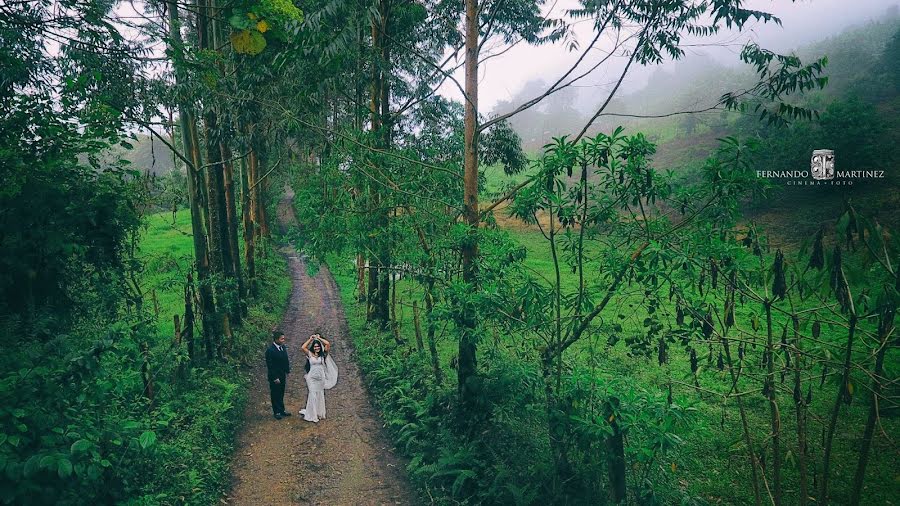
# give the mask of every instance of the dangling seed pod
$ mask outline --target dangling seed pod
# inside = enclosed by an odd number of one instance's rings
[[[819,338],[821,331],[821,325],[819,321],[815,321],[812,326],[812,336],[815,338]]]
[[[697,374],[696,373],[698,369],[698,363],[696,351],[695,349],[691,348],[690,353],[690,360],[691,372],[695,374]]]
[[[812,400],[812,396],[811,385],[808,385],[808,389],[805,401],[805,404],[808,405],[810,404]]]
[[[646,172],[646,186],[648,189],[653,186],[652,185],[652,169],[648,168]]]
[[[682,307],[680,304],[676,306],[676,321],[677,325],[681,326],[684,325],[684,312]]]
[[[779,300],[783,299],[785,296],[787,287],[785,275],[784,256],[781,250],[779,248],[776,252],[773,270],[774,277],[772,291],[774,297]]]
[[[783,385],[785,381],[785,372],[786,371],[782,370],[780,376],[780,383]]]
[[[745,346],[743,342],[741,342],[738,347],[738,359],[742,361],[744,357],[744,354]]]
[[[824,384],[827,376],[828,368],[827,364],[823,365],[820,383],[820,388],[825,385]]]
[[[824,227],[820,227],[816,235],[811,255],[809,260],[808,267],[819,270],[823,268],[825,263],[823,242],[824,234]]]
[[[849,218],[846,229],[846,241],[849,249],[853,251],[855,247],[853,239],[853,234],[857,229],[857,222],[855,213],[851,208],[848,213]]]
[[[698,291],[701,297],[704,295],[704,288],[706,276],[706,272],[704,267],[701,271],[699,278],[698,285]]]
[[[713,318],[712,313],[709,308],[706,314],[703,319],[703,324],[702,331],[705,338],[709,340],[712,335],[714,330],[713,323]]]
[[[715,260],[711,259],[710,262],[711,282],[713,290],[717,288],[717,282],[718,278],[719,270],[718,266]]]
[[[758,319],[757,315],[753,315],[751,318],[751,326],[754,331],[758,331],[760,327],[759,319]]]
[[[620,185],[624,184],[624,169],[619,171],[619,183]]]
[[[842,255],[840,247],[836,245],[833,251],[832,260],[832,264],[830,280],[830,287],[836,290],[840,283],[842,262]]]
[[[781,337],[781,341],[780,343],[782,347],[782,348],[786,348],[788,343],[787,342],[787,338],[788,330],[787,325],[784,325],[783,330]]]
[[[718,370],[722,371],[723,369],[724,371],[724,362],[722,352],[720,351],[718,355],[717,366]]]
[[[733,293],[727,301],[726,299],[725,312],[725,318],[724,322],[725,326],[729,328],[734,326],[735,322],[734,305]]]
[[[850,305],[848,288],[843,275],[842,268],[842,258],[841,251],[839,246],[835,246],[833,257],[831,276],[831,286],[834,290],[835,296],[843,311],[847,311]]]
[[[659,365],[663,365],[667,360],[667,346],[666,342],[664,338],[660,338],[659,342],[658,351],[658,361]]]

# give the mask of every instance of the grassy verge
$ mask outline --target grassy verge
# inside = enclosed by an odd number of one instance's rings
[[[180,211],[173,222],[170,212],[150,216],[147,231],[141,243],[141,259],[145,264],[142,280],[145,292],[158,315],[154,324],[151,361],[156,367],[159,389],[147,420],[157,436],[155,444],[144,450],[149,454],[125,476],[136,493],[128,504],[216,504],[230,483],[230,458],[246,400],[249,377],[246,365],[256,358],[260,343],[268,337],[268,331],[281,320],[290,291],[290,280],[283,257],[270,248],[257,264],[260,280],[259,297],[251,302],[243,325],[235,330],[231,353],[226,362],[194,367],[183,367],[186,363],[185,350],[170,350],[174,327],[173,315],[184,313],[183,285],[192,260],[192,243],[189,212]]]
[[[549,467],[544,418],[540,405],[541,392],[535,392],[536,359],[528,348],[528,336],[486,335],[479,352],[480,367],[492,392],[504,388],[486,422],[493,437],[471,436],[469,441],[459,439],[447,425],[429,420],[428,415],[455,416],[445,409],[455,394],[453,359],[457,351],[452,329],[439,330],[437,345],[445,377],[443,386],[436,385],[423,354],[416,353],[412,301],[417,299],[421,310],[422,290],[413,282],[401,279],[397,285],[399,334],[405,345],[396,345],[392,337],[366,326],[364,307],[355,301],[355,277],[350,260],[338,259],[329,262],[342,293],[354,342],[380,408],[401,449],[411,459],[410,476],[425,494],[450,502],[491,500],[526,503],[540,492],[527,481],[536,479]],[[664,395],[671,384],[674,401],[687,409],[689,423],[677,431],[681,442],[654,464],[653,486],[659,491],[655,499],[668,503],[697,501],[715,504],[752,504],[747,458],[734,397],[725,402],[729,382],[725,372],[716,367],[716,351],[699,350],[699,368],[696,385],[685,349],[672,345],[668,364],[658,367],[655,357],[635,356],[624,341],[627,336],[643,334],[642,320],[646,317],[640,294],[626,295],[610,308],[610,318],[621,313],[619,339],[605,327],[571,349],[567,358],[575,367],[591,369],[591,374],[612,386],[620,382],[648,395]],[[848,496],[869,401],[865,394],[842,408],[832,463],[832,496],[837,500]],[[871,454],[863,500],[867,504],[891,504],[897,499],[897,460],[888,437],[876,436]],[[771,457],[769,406],[752,381],[740,381],[740,386],[756,451]],[[797,502],[797,447],[794,408],[789,395],[780,395],[786,502]],[[821,459],[821,433],[834,402],[834,385],[819,386],[818,378],[805,378],[804,385],[811,385],[809,452],[813,461]],[[552,264],[547,244],[537,232],[514,231],[511,236],[528,250],[526,265],[538,274],[552,278]],[[505,489],[480,478],[482,471],[514,477]],[[879,423],[887,435],[900,430],[897,418],[888,413]],[[736,319],[747,322],[762,310],[749,304],[738,309]],[[822,329],[823,339],[839,343],[843,340],[840,327]],[[747,348],[747,370],[755,368],[762,350]],[[895,377],[899,359],[895,352],[888,359],[888,377]],[[427,432],[437,443],[427,447],[415,439]],[[642,428],[634,426],[630,441],[640,441]],[[857,385],[867,383],[863,374],[853,373]],[[659,308],[674,319],[674,307]],[[465,455],[467,466],[456,460]],[[592,457],[602,461],[602,452]]]

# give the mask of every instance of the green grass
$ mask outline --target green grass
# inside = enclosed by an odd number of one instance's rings
[[[702,497],[714,503],[752,502],[752,490],[749,485],[749,469],[739,421],[739,412],[734,399],[723,405],[722,399],[730,383],[727,371],[717,371],[716,364],[718,346],[713,346],[713,355],[708,358],[699,350],[701,370],[698,375],[700,387],[709,392],[697,392],[691,385],[693,381],[687,354],[677,346],[670,346],[669,364],[659,367],[655,355],[648,358],[631,356],[625,343],[621,341],[603,350],[607,355],[602,370],[609,374],[625,376],[647,388],[664,388],[670,377],[677,382],[673,389],[676,397],[690,403],[697,411],[696,421],[690,432],[682,435],[686,443],[672,457],[679,479],[689,495]],[[857,370],[850,376],[857,386],[857,394],[850,405],[842,407],[832,458],[831,496],[837,501],[849,496],[858,453],[858,447],[869,406],[868,395],[859,393],[868,387],[868,378]],[[900,465],[890,440],[876,433],[868,465],[863,504],[894,504],[899,498]],[[785,496],[789,503],[797,502],[796,430],[794,405],[789,395],[779,394],[783,437]],[[820,440],[827,416],[834,404],[836,387],[834,378],[819,390],[817,377],[804,381],[804,388],[811,384],[813,395],[808,432],[811,460],[821,460]],[[749,394],[743,397],[757,451],[765,446],[771,460],[771,447],[766,445],[765,436],[771,428],[768,402],[757,390],[759,382],[740,381],[740,388]],[[511,236],[528,250],[526,265],[544,277],[552,279],[553,265],[548,243],[538,231],[513,231]],[[624,314],[622,336],[644,334],[642,323],[647,314],[641,307],[639,293],[619,298],[619,306],[606,312],[608,320],[615,313]],[[846,332],[842,327],[823,325],[822,339],[836,344],[833,352],[837,357],[846,339]],[[757,314],[764,323],[763,310],[749,303],[736,309],[737,323],[747,329],[751,314]],[[900,363],[900,354],[896,349],[886,357],[887,378],[896,378]],[[887,434],[900,434],[900,420],[895,416],[884,416],[881,421]],[[585,360],[593,343],[589,341],[572,349],[575,360]],[[753,370],[760,357],[762,347],[748,350],[746,370]],[[576,288],[576,278],[564,275],[562,286],[568,291]],[[776,341],[788,319],[775,315]],[[660,311],[674,312],[674,307],[663,307]],[[867,359],[857,352],[854,361]],[[862,327],[874,332],[872,323]],[[792,379],[789,374],[785,381],[789,385]]]
[[[142,281],[148,306],[153,308],[154,312],[158,309],[157,328],[161,336],[174,336],[174,314],[184,314],[184,299],[183,288],[193,260],[193,247],[190,212],[183,209],[176,214],[174,222],[172,213],[166,212],[149,215],[147,219],[147,226],[140,244],[139,260],[145,264]]]
[[[193,260],[193,246],[189,210],[180,210],[174,219],[169,212],[150,215],[147,220],[147,228],[141,241],[139,258],[145,267],[140,279],[145,298],[145,307],[156,314],[154,325],[155,339],[151,346],[151,359],[157,386],[156,402],[151,415],[157,427],[158,442],[140,462],[141,469],[130,470],[140,492],[126,504],[216,504],[230,485],[231,478],[230,461],[248,392],[250,370],[245,365],[258,361],[269,331],[280,322],[291,290],[285,259],[271,248],[257,262],[260,296],[251,301],[242,325],[236,328],[226,361],[206,364],[201,358],[194,367],[185,368],[184,377],[179,379],[176,373],[177,363],[187,363],[186,350],[170,348],[174,333],[173,315],[184,315],[184,285]],[[197,318],[195,335],[200,336],[200,322]],[[202,355],[198,342],[197,354]]]
[[[695,413],[690,428],[680,434],[684,443],[658,463],[662,473],[670,473],[668,481],[677,485],[676,489],[662,491],[662,496],[673,502],[684,496],[699,497],[713,504],[750,504],[753,500],[749,469],[736,401],[733,396],[723,404],[724,395],[731,384],[726,371],[716,370],[719,345],[714,345],[712,355],[708,355],[707,346],[698,344],[700,389],[695,388],[687,353],[676,344],[670,346],[669,364],[658,366],[654,351],[650,357],[633,356],[622,338],[610,346],[608,326],[600,329],[566,352],[569,363],[587,364],[591,356],[600,357],[596,373],[609,378],[625,378],[642,388],[664,392],[671,380],[676,402],[691,406]],[[831,478],[831,495],[837,503],[848,496],[857,461],[858,447],[869,404],[867,394],[858,393],[851,404],[842,408],[833,451]],[[863,504],[895,504],[899,498],[900,468],[891,442],[876,429],[863,496]],[[821,435],[834,401],[836,389],[833,380],[820,389],[818,378],[804,378],[804,388],[812,386],[808,436],[810,461],[821,461]],[[789,503],[797,502],[797,449],[794,406],[789,394],[779,393],[784,463],[785,500]],[[765,452],[771,462],[769,404],[759,391],[759,381],[747,381],[745,377],[739,384],[757,452]],[[615,321],[622,325],[621,337],[645,333],[642,323],[645,316],[640,292],[626,293],[604,312],[605,322]],[[526,266],[536,274],[552,280],[554,271],[547,242],[538,231],[511,231],[513,238],[527,249]],[[354,332],[361,328],[364,308],[354,300],[355,279],[351,261],[330,261],[348,311],[357,323]],[[411,302],[418,299],[421,308],[421,290],[413,281],[401,280],[398,285],[400,333],[407,342],[414,343]],[[438,342],[442,366],[452,377],[451,361],[456,353],[456,342],[451,328]],[[846,339],[843,328],[823,325],[822,339],[833,341],[836,356]],[[762,309],[750,303],[737,309],[737,323],[747,329],[752,314],[762,315]],[[745,359],[747,374],[756,372],[762,348],[748,349]],[[500,347],[522,347],[526,336],[494,336]],[[900,420],[888,413],[881,421],[884,432],[890,434],[900,433]],[[888,357],[887,377],[895,377],[900,363],[900,355],[894,350]],[[857,370],[852,376],[859,393],[866,390],[868,379]],[[563,287],[569,291],[576,287],[575,276],[563,274]],[[674,307],[664,306],[659,310],[674,319]],[[776,341],[785,318],[776,316]],[[485,343],[479,353],[484,354],[492,347]],[[810,491],[815,493],[810,472]],[[789,374],[785,380],[789,386],[792,378]],[[858,353],[857,360],[866,359]]]

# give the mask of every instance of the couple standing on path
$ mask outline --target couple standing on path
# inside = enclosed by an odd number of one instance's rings
[[[305,376],[308,392],[306,407],[299,412],[306,421],[315,422],[325,418],[326,412],[324,390],[333,388],[337,382],[338,372],[336,365],[328,353],[331,346],[330,342],[317,333],[311,335],[301,347],[307,358],[305,368],[306,372]],[[292,414],[285,410],[284,401],[285,387],[287,376],[290,372],[290,364],[286,347],[286,335],[280,331],[274,331],[272,341],[265,353],[269,386],[274,418],[279,420]]]

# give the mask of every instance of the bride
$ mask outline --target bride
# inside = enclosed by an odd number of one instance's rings
[[[337,382],[338,370],[333,360],[328,354],[330,347],[330,342],[317,334],[312,334],[302,346],[302,349],[308,358],[306,379],[308,390],[308,396],[306,408],[299,411],[306,421],[315,422],[325,418],[326,412],[324,390],[333,388]]]

